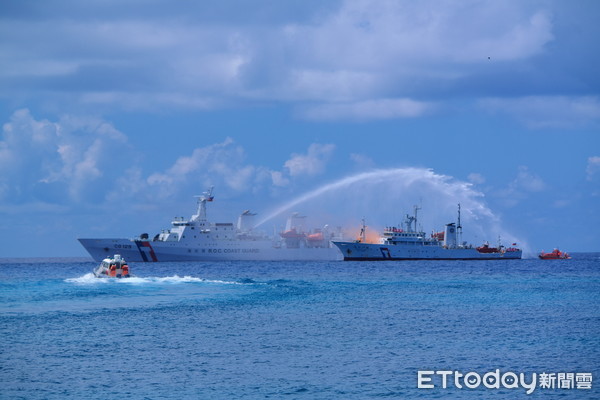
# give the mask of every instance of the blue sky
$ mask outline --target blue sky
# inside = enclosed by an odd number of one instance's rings
[[[363,216],[373,229],[397,223],[413,204],[421,204],[424,230],[436,229],[455,218],[457,201],[463,204],[466,239],[495,241],[498,234],[523,244],[531,253],[556,247],[571,251],[600,251],[597,234],[600,224],[600,26],[600,7],[596,1],[387,1],[267,2],[257,1],[100,1],[1,2],[0,7],[0,200],[0,257],[85,256],[76,237],[130,237],[168,227],[172,216],[190,216],[195,208],[193,196],[214,184],[216,198],[209,211],[213,218],[231,222],[248,207],[264,217],[283,207],[286,211],[262,224],[268,231],[281,225],[286,212],[297,211],[311,216],[315,225],[326,223],[356,227]],[[306,195],[306,201],[282,207]]]

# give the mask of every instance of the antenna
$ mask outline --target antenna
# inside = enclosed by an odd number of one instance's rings
[[[417,220],[417,216],[418,210],[422,209],[418,206],[414,204],[414,216],[410,216],[409,214],[406,214],[405,224],[406,226],[407,232],[416,232],[418,229]],[[413,231],[412,224],[414,221],[414,229]]]
[[[366,241],[366,231],[365,218],[363,217],[361,221],[360,241],[360,242],[365,243]]]
[[[461,215],[461,205],[462,204],[458,203],[458,215],[457,228],[458,240],[460,246],[462,243],[462,234]]]
[[[419,231],[418,230],[417,219],[418,210],[419,210],[422,208],[416,205],[414,207],[414,216],[415,232]]]

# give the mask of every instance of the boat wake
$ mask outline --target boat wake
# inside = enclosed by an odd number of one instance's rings
[[[201,278],[190,276],[178,276],[178,275],[163,277],[138,277],[134,276],[127,278],[96,278],[93,273],[88,273],[84,275],[76,278],[71,278],[65,279],[65,282],[83,285],[110,284],[172,284],[195,283],[213,284],[234,285],[240,285],[249,284],[246,282],[242,282],[219,280],[214,280]]]

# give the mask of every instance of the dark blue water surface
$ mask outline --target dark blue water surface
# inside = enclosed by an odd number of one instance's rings
[[[79,260],[0,260],[0,399],[34,399],[185,399],[271,399],[465,398],[551,398],[600,399],[600,254],[581,253],[568,260],[361,262],[301,262],[131,263],[131,270],[137,277],[130,280],[95,279],[90,273],[96,263]],[[528,380],[532,373],[592,373],[592,389],[536,389],[530,396],[522,389],[457,388],[450,382],[445,390],[436,377],[433,390],[417,388],[417,370],[446,370],[484,373],[496,370],[527,374]]]

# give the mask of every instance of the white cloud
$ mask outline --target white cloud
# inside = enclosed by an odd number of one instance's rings
[[[543,52],[546,45],[553,39],[551,17],[541,10],[530,10],[515,3],[470,2],[466,3],[443,2],[362,1],[344,1],[338,10],[310,24],[290,24],[285,27],[283,38],[284,48],[289,57],[289,64],[282,65],[284,79],[280,80],[284,89],[278,88],[278,93],[285,93],[285,99],[322,101],[323,103],[299,109],[299,115],[311,119],[322,120],[348,118],[361,120],[412,117],[421,116],[431,108],[428,102],[418,101],[405,95],[390,97],[389,93],[412,93],[424,89],[430,94],[447,87],[458,79],[463,79],[479,69],[488,70],[488,55],[498,62],[508,62],[526,59]]]
[[[480,101],[479,105],[490,112],[507,114],[517,119],[529,127],[534,129],[551,128],[574,128],[600,122],[600,101],[598,97],[577,97],[555,96],[530,96],[511,99],[489,98]]]
[[[295,155],[285,164],[290,163],[290,170],[295,174],[287,174],[283,171],[276,171],[264,166],[247,164],[244,148],[230,138],[222,142],[194,149],[190,155],[179,157],[166,171],[151,173],[141,184],[148,193],[164,198],[172,198],[191,187],[205,187],[214,185],[219,188],[220,193],[228,191],[233,194],[248,192],[259,192],[270,186],[277,187],[285,187],[289,185],[292,177],[297,175],[312,174],[322,170],[330,153],[333,149],[333,145],[312,145],[309,149],[307,156]],[[139,178],[139,173],[134,169],[134,176]]]
[[[467,178],[471,183],[477,184],[481,184],[485,183],[486,179],[485,178],[482,174],[478,173],[470,173]]]
[[[380,85],[380,79],[374,74],[370,72],[346,70],[340,64],[340,69],[335,70],[299,69],[290,71],[289,78],[289,84],[285,90],[292,99],[332,101],[349,101],[362,98],[371,94],[376,86]]]
[[[223,105],[223,100],[213,97],[208,97],[196,94],[190,94],[178,92],[144,93],[136,93],[116,91],[92,91],[81,94],[80,103],[96,107],[100,106],[105,107],[113,107],[118,104],[121,107],[130,111],[140,110],[147,111],[153,111],[162,110],[166,107],[195,110],[211,110]]]
[[[326,164],[335,148],[335,145],[331,144],[320,144],[314,143],[309,146],[307,154],[292,154],[291,158],[285,162],[284,167],[288,169],[290,176],[294,177],[304,175],[313,176],[324,172]]]
[[[570,199],[557,199],[559,200],[555,200],[552,205],[556,208],[565,208],[572,205],[573,201]]]
[[[507,188],[500,190],[496,193],[500,198],[502,198],[505,204],[510,207],[514,206],[523,200],[527,198],[532,194],[539,193],[545,191],[548,187],[547,185],[540,176],[530,171],[527,166],[519,166],[515,179],[509,183]]]
[[[218,143],[194,149],[190,154],[178,157],[166,170],[149,173],[142,168],[126,136],[101,119],[69,116],[64,116],[57,122],[35,119],[27,109],[15,111],[8,123],[4,124],[0,144],[0,202],[5,208],[12,204],[27,204],[42,203],[66,205],[77,203],[86,204],[123,204],[135,199],[138,204],[176,198],[189,192],[191,188],[201,189],[213,185],[219,188],[220,193],[237,194],[289,186],[293,177],[312,176],[323,172],[335,146],[330,144],[312,144],[306,154],[295,154],[287,161],[283,171],[272,170],[268,167],[247,163],[244,148],[230,138]]]
[[[278,187],[282,187],[286,186],[290,183],[289,179],[285,177],[281,171],[271,171],[271,177],[273,185],[277,186]]]
[[[600,157],[598,156],[593,156],[588,158],[587,169],[586,167],[587,180],[590,181],[594,181],[599,175],[600,177]]]
[[[3,96],[45,97],[49,102],[68,99],[74,104],[148,110],[162,107],[210,109],[241,101],[270,100],[289,102],[308,101],[324,102],[307,109],[307,116],[314,118],[336,118],[350,113],[360,119],[393,118],[422,115],[424,104],[413,99],[423,97],[414,91],[425,88],[428,95],[480,70],[489,70],[488,55],[501,62],[521,61],[542,53],[553,38],[552,16],[539,5],[515,1],[503,2],[473,1],[469,2],[348,0],[336,4],[302,5],[300,16],[292,15],[286,7],[279,8],[281,15],[263,16],[276,7],[256,5],[242,20],[236,12],[200,3],[181,9],[159,4],[151,6],[141,14],[130,7],[116,7],[109,12],[103,2],[86,2],[86,7],[57,8],[42,18],[6,18],[0,26],[0,35],[7,39],[0,44],[0,53],[8,62],[0,63],[0,81],[8,83]]]
[[[233,139],[227,138],[224,142],[194,149],[191,155],[179,157],[172,166],[163,172],[154,173],[147,178],[147,184],[159,188],[158,193],[168,197],[174,195],[183,187],[190,185],[202,187],[221,183],[235,191],[245,191],[253,183],[257,173],[257,168],[251,165],[244,164],[245,156],[243,148],[235,144]]]
[[[341,66],[349,66],[358,70],[377,69],[388,63],[402,67],[408,64],[414,66],[435,62],[467,63],[487,61],[487,56],[492,55],[499,60],[510,60],[527,58],[542,51],[545,45],[553,39],[550,16],[539,10],[531,11],[513,2],[492,3],[486,2],[471,2],[465,3],[430,1],[413,2],[407,1],[350,0],[342,3],[340,9],[318,24],[288,26],[286,31],[288,39],[304,50],[301,54],[307,61],[335,69]]]
[[[530,172],[528,167],[524,166],[520,166],[518,171],[517,176],[510,186],[514,187],[516,189],[522,189],[529,192],[538,192],[542,191],[546,189],[546,185],[540,177],[536,174]]]
[[[26,108],[13,113],[10,122],[3,125],[3,139],[0,143],[0,169],[3,173],[0,179],[4,199],[25,202],[61,196],[65,196],[72,200],[80,200],[85,192],[92,197],[91,201],[103,201],[100,188],[110,186],[110,178],[103,179],[106,172],[120,169],[119,164],[128,160],[128,147],[126,137],[105,121],[93,118],[77,118],[70,116],[62,117],[57,123],[46,120],[36,120]]]
[[[125,169],[119,174],[120,176],[116,179],[115,184],[106,197],[107,200],[113,202],[118,202],[122,199],[129,199],[133,197],[141,201],[140,196],[147,185],[143,176],[143,170],[139,167],[134,165]]]
[[[410,99],[379,99],[377,100],[370,100],[351,103],[330,103],[306,107],[299,113],[306,118],[313,120],[373,120],[403,118],[417,117],[422,115],[432,108],[432,105],[424,102],[415,101]]]
[[[371,169],[375,167],[375,162],[369,157],[363,154],[351,153],[350,158],[355,164],[359,169],[364,170]]]

